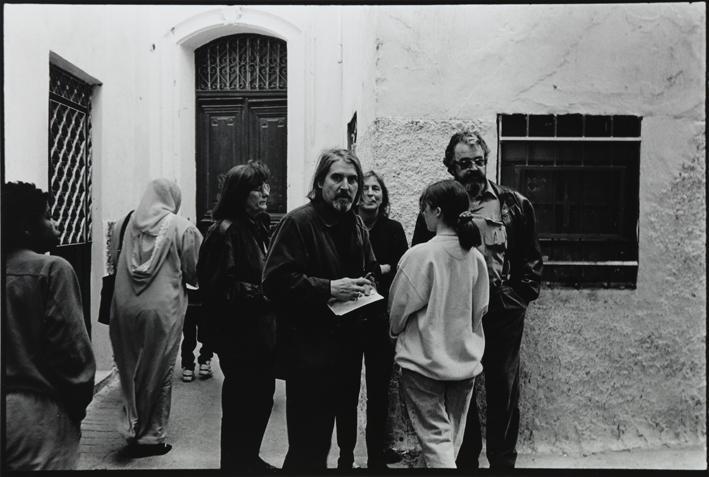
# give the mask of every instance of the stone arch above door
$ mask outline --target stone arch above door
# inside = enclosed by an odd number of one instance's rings
[[[304,202],[308,187],[305,178],[306,123],[305,118],[305,43],[304,32],[291,22],[279,16],[256,7],[233,6],[206,11],[188,18],[172,27],[164,36],[164,40],[173,53],[164,56],[162,67],[163,84],[170,82],[172,87],[163,89],[163,123],[171,126],[170,141],[165,141],[162,153],[164,169],[168,170],[177,157],[180,169],[173,172],[183,186],[183,192],[187,201],[194,202],[188,198],[195,196],[196,107],[194,51],[199,47],[219,37],[243,33],[254,33],[275,37],[286,41],[288,58],[287,119],[288,136],[287,141],[287,209],[291,210]],[[185,212],[188,217],[195,217],[196,210],[186,203]]]

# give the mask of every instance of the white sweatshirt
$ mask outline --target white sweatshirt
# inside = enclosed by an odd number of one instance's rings
[[[485,259],[475,247],[466,252],[460,245],[456,234],[444,232],[433,237],[430,241],[416,245],[407,251],[400,260],[397,273],[391,286],[389,300],[390,334],[397,337],[395,362],[402,368],[417,372],[430,378],[443,381],[468,379],[482,372],[481,359],[483,355],[485,341],[481,320],[487,309],[489,297],[489,282]]]

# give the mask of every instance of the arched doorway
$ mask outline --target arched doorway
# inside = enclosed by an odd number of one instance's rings
[[[284,40],[259,34],[245,33],[218,38],[195,50],[196,120],[196,161],[197,165],[196,210],[200,228],[204,231],[212,221],[211,213],[216,203],[225,173],[232,167],[252,159],[259,160],[267,164],[271,171],[269,211],[275,223],[286,213],[287,181],[287,46]]]

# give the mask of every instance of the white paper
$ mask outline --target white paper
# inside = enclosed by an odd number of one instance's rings
[[[328,307],[332,310],[335,315],[341,316],[364,306],[378,301],[385,298],[374,289],[369,296],[363,296],[357,299],[344,302],[342,301],[335,301],[328,303]]]

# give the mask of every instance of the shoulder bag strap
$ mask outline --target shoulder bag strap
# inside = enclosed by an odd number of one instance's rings
[[[119,237],[119,243],[118,252],[116,257],[116,261],[118,261],[122,248],[123,240],[126,228],[130,218],[134,211],[132,209],[127,215],[122,225]]]

